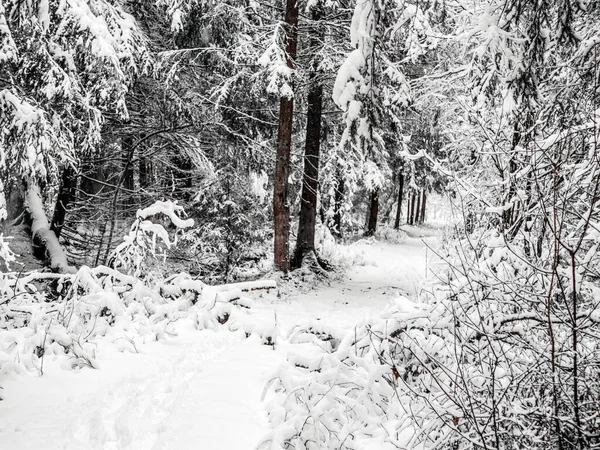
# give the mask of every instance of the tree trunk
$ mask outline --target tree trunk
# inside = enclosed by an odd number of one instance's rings
[[[404,180],[404,176],[402,172],[400,172],[399,177],[399,190],[397,208],[394,229],[399,229],[401,217],[401,212],[403,196]]]
[[[146,188],[150,183],[150,177],[151,173],[149,161],[142,155],[140,155],[139,172],[140,188]]]
[[[65,221],[68,206],[74,198],[77,179],[74,176],[73,170],[69,167],[66,167],[63,171],[62,176],[62,180],[58,195],[50,228],[54,233],[58,239],[60,237]]]
[[[342,211],[344,196],[344,188],[345,190],[344,180],[338,170],[337,177],[337,185],[335,191],[334,205],[333,226],[331,230],[332,235],[338,238],[342,238]]]
[[[421,225],[422,224],[425,222],[426,202],[426,192],[424,189],[422,192],[421,204],[420,221]]]
[[[415,225],[419,225],[421,210],[421,192],[420,190],[416,192],[415,193],[415,198],[417,199],[415,205],[415,209],[413,222]]]
[[[411,215],[411,205],[412,193],[409,189],[408,196],[406,209],[407,207],[406,222],[409,226],[410,225]]]
[[[68,264],[66,254],[64,250],[60,245],[57,237],[54,232],[50,230],[50,226],[45,213],[42,199],[39,188],[33,181],[30,181],[27,187],[26,200],[27,206],[27,211],[31,220],[31,231],[34,249],[34,253],[45,259],[52,270],[61,273],[76,273],[76,268]]]
[[[414,225],[415,224],[416,212],[416,198],[417,196],[415,191],[413,191],[412,194],[411,198],[410,215],[410,219],[409,223],[410,225]]]
[[[282,96],[280,102],[279,122],[274,183],[273,210],[274,216],[274,259],[275,269],[286,272],[290,269],[289,246],[289,233],[290,223],[288,178],[290,174],[290,160],[292,129],[294,102],[293,97],[289,98]],[[296,56],[297,42],[298,7],[295,0],[287,0],[285,18],[286,28],[286,58],[287,66],[292,70]]]
[[[379,206],[379,189],[375,189],[371,194],[370,209],[367,230],[365,234],[367,236],[374,236],[376,231],[378,214]]]
[[[318,72],[318,62],[315,58],[313,67],[309,77],[309,85],[305,147],[304,158],[303,183],[302,187],[298,234],[294,256],[293,267],[300,267],[303,258],[307,253],[315,252],[315,231],[317,211],[317,204],[321,134],[322,109],[323,97],[323,87]],[[321,41],[320,33],[316,33],[311,36],[309,51],[312,55]],[[316,22],[320,19],[319,9],[316,5],[312,10],[311,19]]]

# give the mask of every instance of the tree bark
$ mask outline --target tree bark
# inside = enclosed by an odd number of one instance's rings
[[[293,98],[281,97],[280,101],[279,124],[278,132],[274,184],[273,208],[274,218],[274,259],[275,269],[285,272],[290,270],[289,243],[290,215],[289,204],[289,188],[288,181],[290,173],[290,158],[294,102]],[[285,18],[286,28],[286,58],[287,66],[292,70],[296,58],[297,40],[298,8],[295,0],[287,0]]]
[[[410,211],[410,220],[409,224],[413,225],[415,224],[416,212],[416,202],[417,196],[415,191],[412,192]]]
[[[409,190],[407,198],[407,207],[406,205],[407,210],[406,219],[406,223],[409,225],[411,225],[411,208],[412,192]]]
[[[425,221],[426,203],[426,198],[427,198],[425,189],[422,192],[421,204],[420,221],[420,222],[422,225]]]
[[[303,257],[308,253],[315,252],[315,233],[317,210],[319,167],[323,94],[323,88],[318,71],[318,61],[315,59],[309,78],[309,85],[304,163],[303,178],[298,234],[294,256],[293,267],[301,267]],[[321,40],[318,32],[311,36],[309,52],[315,51]],[[317,22],[320,18],[320,12],[317,5],[312,10],[311,19]]]
[[[394,229],[399,229],[400,225],[401,215],[402,202],[403,198],[404,180],[404,176],[402,172],[400,172],[399,177],[399,190],[397,208]]]
[[[369,218],[368,223],[367,230],[365,234],[367,236],[374,236],[377,226],[377,222],[379,206],[379,189],[375,189],[371,194]]]
[[[77,181],[74,175],[72,168],[66,167],[63,171],[62,176],[62,180],[50,228],[55,234],[57,239],[60,237],[65,221],[68,205],[73,201],[75,192],[76,184]]]
[[[337,185],[335,190],[334,203],[333,228],[331,232],[334,237],[341,238],[343,237],[342,230],[342,213],[345,185],[344,180],[338,170],[337,177]]]

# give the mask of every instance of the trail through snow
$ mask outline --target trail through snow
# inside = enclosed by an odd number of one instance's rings
[[[41,449],[101,449],[152,450],[156,449],[253,450],[268,430],[268,422],[261,403],[261,396],[265,385],[285,357],[285,338],[294,326],[319,320],[331,327],[350,328],[358,321],[381,310],[391,299],[399,296],[414,297],[420,281],[435,270],[433,253],[426,246],[437,247],[436,233],[426,229],[406,228],[410,236],[400,244],[394,244],[362,240],[349,247],[363,262],[350,270],[347,279],[307,293],[295,293],[280,301],[256,301],[249,314],[257,326],[276,326],[280,339],[273,348],[260,343],[257,337],[246,338],[243,332],[194,330],[188,322],[179,323],[177,336],[162,342],[146,343],[135,352],[120,352],[113,342],[99,342],[100,370],[67,371],[49,362],[44,368],[44,376],[17,376],[3,380],[4,400],[0,402],[0,450]]]

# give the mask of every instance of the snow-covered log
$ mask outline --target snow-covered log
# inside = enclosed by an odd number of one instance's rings
[[[50,229],[50,225],[44,211],[43,203],[38,186],[34,183],[30,183],[27,190],[26,201],[27,210],[31,219],[31,231],[34,245],[40,246],[47,258],[50,268],[54,271],[62,273],[75,273],[77,268],[69,265],[67,259],[65,251],[60,245],[56,236]]]
[[[272,280],[258,280],[252,281],[226,284],[214,286],[217,291],[221,292],[233,290],[238,290],[245,292],[253,291],[258,290],[266,290],[277,289],[277,285],[276,281]]]

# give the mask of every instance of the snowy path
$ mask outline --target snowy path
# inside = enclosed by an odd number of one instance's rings
[[[366,316],[381,310],[391,299],[401,295],[412,299],[416,296],[420,281],[429,276],[438,268],[433,261],[437,260],[429,247],[436,249],[438,245],[438,231],[411,227],[404,227],[410,234],[408,238],[400,244],[393,244],[380,242],[373,244],[368,241],[360,241],[350,246],[350,250],[357,255],[361,263],[348,271],[346,279],[340,282],[334,282],[329,286],[305,293],[291,294],[283,304],[267,305],[271,310],[275,310],[286,328],[302,320],[320,319],[329,324],[342,327],[351,326]]]
[[[181,329],[178,336],[165,342],[144,344],[139,353],[119,352],[110,341],[99,344],[101,370],[67,371],[48,363],[43,377],[21,376],[3,381],[5,401],[0,402],[0,449],[129,449],[253,450],[269,428],[260,399],[264,386],[285,356],[285,345],[276,350],[260,344],[257,338],[245,339],[242,333]],[[304,294],[292,294],[285,302],[269,303],[257,301],[250,313],[258,323],[277,319],[279,333],[284,337],[295,324],[318,319],[331,326],[347,328],[368,314],[377,313],[390,299],[400,295],[413,296],[419,281],[430,268],[431,253],[420,237],[411,237],[399,245],[361,242],[352,246],[364,262],[350,271],[348,280]],[[427,237],[426,242],[435,246],[436,237]]]

